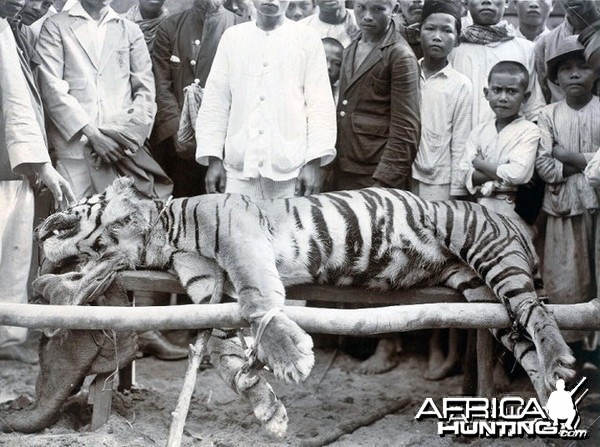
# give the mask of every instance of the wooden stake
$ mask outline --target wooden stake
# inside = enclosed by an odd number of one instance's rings
[[[180,447],[185,423],[189,409],[190,402],[194,391],[197,377],[197,372],[202,359],[206,352],[208,341],[212,333],[212,329],[201,332],[198,336],[195,345],[190,345],[189,361],[184,380],[176,408],[172,413],[172,421],[170,426],[169,437],[167,443],[167,447]],[[219,269],[215,282],[215,286],[210,301],[211,304],[215,304],[221,301],[223,293],[224,279],[224,272]]]

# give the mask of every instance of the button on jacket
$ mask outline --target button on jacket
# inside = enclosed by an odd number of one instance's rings
[[[396,31],[393,22],[379,48],[372,51],[353,74],[353,64],[359,37],[344,52],[344,60],[340,81],[340,94],[337,112],[337,136],[338,166],[342,171],[360,174],[371,174],[373,178],[389,186],[408,189],[411,175],[411,166],[419,144],[420,131],[419,69],[416,57],[406,42]]]

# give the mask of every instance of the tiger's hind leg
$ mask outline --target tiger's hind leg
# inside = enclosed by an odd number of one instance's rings
[[[527,373],[538,396],[542,402],[546,402],[549,391],[544,371],[541,366],[539,356],[537,352],[535,344],[521,334],[517,334],[507,329],[490,329],[494,336],[498,340],[514,355],[516,359]],[[461,292],[469,302],[480,302],[499,303],[498,299],[492,291],[473,271],[466,267],[452,267],[444,272],[443,279],[444,284]]]

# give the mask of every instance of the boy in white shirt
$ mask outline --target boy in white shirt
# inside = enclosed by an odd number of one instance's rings
[[[465,174],[465,184],[469,192],[478,196],[478,203],[521,224],[526,231],[533,237],[533,229],[515,212],[515,199],[518,185],[527,184],[531,179],[534,171],[536,155],[540,137],[540,131],[536,125],[526,120],[519,113],[521,106],[530,96],[528,89],[529,77],[527,68],[518,62],[510,61],[502,61],[492,67],[488,79],[488,86],[484,90],[485,97],[496,117],[492,120],[484,122],[474,128],[469,136],[460,168]]]

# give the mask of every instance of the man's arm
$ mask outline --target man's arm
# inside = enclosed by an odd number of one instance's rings
[[[171,25],[170,21],[164,21],[158,28],[156,34],[152,57],[152,62],[156,87],[156,97],[157,109],[155,131],[157,141],[161,142],[176,135],[179,126],[180,116],[179,104],[174,94],[174,81],[171,74],[171,63],[176,63],[171,61],[173,46],[171,39]]]
[[[230,73],[229,64],[235,62],[235,42],[230,43],[229,34],[227,30],[223,35],[219,44],[203,94],[202,104],[198,113],[195,125],[195,131],[197,144],[196,155],[196,161],[202,165],[208,165],[210,157],[222,160],[231,104]]]
[[[535,163],[535,167],[541,179],[548,183],[561,183],[567,181],[563,174],[563,163],[552,155],[553,151],[554,141],[552,125],[549,114],[552,114],[543,109],[538,118],[538,126],[540,130],[540,140]]]
[[[331,91],[324,48],[322,43],[315,32],[314,39],[306,39],[309,46],[304,77],[304,94],[306,106],[307,124],[307,148],[305,164],[319,158],[321,166],[329,164],[336,156],[335,145],[337,132],[336,109]]]
[[[138,26],[134,25],[129,27],[129,34],[131,39],[130,48],[130,81],[132,89],[133,97],[134,114],[148,127],[147,133],[149,138],[157,109],[156,102],[156,91],[152,67],[152,63],[143,34]]]
[[[74,196],[69,184],[52,166],[43,135],[30,99],[29,88],[24,75],[20,68],[17,46],[10,28],[4,20],[0,20],[0,58],[2,65],[0,72],[0,98],[4,129],[5,140],[3,144],[7,151],[12,169],[17,174],[26,176],[37,175],[40,179],[51,191],[55,199],[55,205],[62,208],[66,203],[74,200]]]
[[[328,76],[325,52],[321,40],[316,37],[308,41],[306,45],[310,45],[305,71],[305,80],[304,91],[307,119],[307,149],[305,159],[305,164],[298,175],[295,192],[296,196],[314,194],[321,191],[323,179],[320,168],[330,163],[336,155],[335,147],[336,135],[336,111]]]
[[[38,74],[38,81],[43,102],[48,115],[66,140],[70,140],[88,124],[90,124],[91,119],[75,97],[69,94],[70,87],[68,82],[63,79],[64,57],[64,48],[59,26],[53,17],[45,21],[41,31],[36,49],[41,59]]]
[[[373,175],[374,179],[386,185],[396,187],[407,187],[411,176],[411,168],[418,146],[420,138],[420,131],[419,70],[417,61],[413,54],[402,50],[393,52],[391,56],[391,111],[389,137],[380,161]]]
[[[520,185],[528,183],[532,178],[535,166],[535,161],[540,138],[540,132],[537,126],[531,124],[519,137],[510,151],[507,162],[499,164],[496,173],[501,180],[510,185]]]
[[[471,128],[472,120],[472,87],[470,83],[466,83],[460,92],[458,99],[453,115],[452,135],[450,144],[451,158],[451,185],[450,192],[451,196],[465,196],[467,193],[464,183],[464,173],[461,175],[460,165]]]

